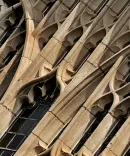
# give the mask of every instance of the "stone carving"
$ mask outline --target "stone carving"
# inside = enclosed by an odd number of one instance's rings
[[[0,5],[0,116],[2,120],[0,122],[0,155],[33,156],[43,156],[47,155],[56,156],[63,155],[68,156],[73,155],[82,156],[125,156],[130,155],[130,143],[129,112],[130,108],[129,104],[130,70],[130,11],[129,0],[48,0],[19,0],[13,1],[1,0]]]

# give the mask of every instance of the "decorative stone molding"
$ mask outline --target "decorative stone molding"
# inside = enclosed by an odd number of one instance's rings
[[[33,156],[44,156],[48,155],[55,156],[63,155],[68,156],[73,155],[82,156],[125,156],[130,155],[130,135],[129,120],[130,72],[130,41],[129,37],[130,33],[130,4],[129,0],[48,0],[17,0],[13,1],[1,0],[0,5],[0,115],[1,119],[0,124],[0,155]]]

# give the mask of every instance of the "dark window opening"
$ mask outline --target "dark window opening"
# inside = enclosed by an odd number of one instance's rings
[[[126,156],[130,156],[130,148],[129,148],[125,155]]]
[[[73,42],[74,42],[74,44],[79,40],[83,33],[83,29],[82,32],[82,33],[79,37],[75,38]]]
[[[123,78],[124,82],[119,86],[121,87],[125,85],[130,82],[130,69],[129,69]],[[130,63],[128,61],[128,65],[130,68]],[[124,95],[124,98],[128,96],[127,94],[125,97]],[[129,94],[129,93],[128,92],[128,94]]]
[[[95,156],[99,156],[104,150],[110,142],[112,139],[116,134],[121,127],[124,123],[126,120],[126,118],[124,117],[120,117],[119,122],[118,120],[117,126],[116,124],[113,130],[112,128],[112,130],[105,140],[104,142],[98,150],[94,155]]]
[[[57,87],[56,84],[56,80],[54,77],[47,82],[46,81],[46,85],[50,85],[49,89],[47,91],[47,95],[42,97],[40,96],[35,97],[35,102],[34,100],[35,105],[34,107],[30,107],[29,105],[24,106],[24,107],[20,114],[18,115],[10,126],[0,140],[0,156],[10,156],[14,155],[17,151],[18,149],[26,139],[28,136],[36,126],[49,109],[56,98],[57,98],[58,94],[57,92],[56,96],[51,96],[54,95],[55,88]],[[44,84],[39,84],[39,86],[42,85]],[[58,93],[58,88],[57,91]]]
[[[9,52],[5,58],[3,60],[5,65],[7,65],[11,60],[14,56],[16,52],[17,51],[12,51],[14,52]]]
[[[40,50],[41,50],[46,46],[47,42],[44,42],[39,44]]]
[[[9,86],[9,85],[13,78],[19,64],[22,53],[22,49],[23,43],[20,44],[16,47],[17,51],[21,50],[21,53],[20,51],[17,57],[11,67],[9,71],[8,72],[8,73],[2,82],[0,86],[0,91],[1,89],[0,96],[0,100],[2,98]],[[12,61],[11,60],[13,56],[14,55],[12,55],[8,57],[3,64],[3,67],[7,64],[10,62],[8,61]],[[10,52],[12,54],[15,52]],[[2,67],[2,66],[0,66],[1,69]]]
[[[78,0],[76,2],[74,1],[70,8],[70,10],[73,10],[80,1]]]
[[[8,38],[12,33],[14,31],[15,27],[13,26],[9,26],[5,31],[3,35],[1,36],[3,36],[0,40],[0,48]]]
[[[72,46],[68,46],[61,54],[56,61],[53,66],[53,67],[57,67],[60,63],[66,56],[69,52],[71,50]]]
[[[130,45],[130,41],[128,42],[123,45],[123,48],[127,47],[126,46]]]
[[[28,107],[23,110],[20,114],[14,121],[10,127],[6,132],[2,138],[0,140],[0,150],[5,149],[4,152],[7,150],[10,153],[8,150],[13,151],[13,155],[15,153],[25,140],[44,115],[50,107],[52,104],[52,100],[51,98],[43,99],[46,97],[41,97],[37,99],[36,104],[37,105],[36,107],[32,109],[28,108]],[[0,155],[3,156],[3,153]]]
[[[15,0],[11,1],[7,0],[3,0],[4,2],[5,3],[9,6],[7,7],[12,7],[10,6],[17,4],[15,3],[19,3],[19,0]]]
[[[55,138],[51,143],[49,146],[49,148],[53,146],[53,145],[63,132],[69,124],[70,123],[72,119],[64,126],[64,127]]]
[[[101,4],[95,11],[96,14],[99,14],[104,7],[108,2],[110,0],[105,0],[105,3],[103,0]]]
[[[0,40],[0,48],[8,38],[13,32],[18,25],[20,21],[21,17],[22,19],[23,12],[22,7],[20,7],[18,8],[14,10],[13,10],[16,17],[17,17],[14,23],[14,24],[8,26],[6,30],[4,32],[2,36],[3,36]],[[24,28],[25,30],[25,27]]]
[[[99,39],[101,40],[97,41],[96,46],[98,46],[101,42],[103,39]]]
[[[90,48],[83,58],[81,60],[77,65],[75,68],[75,71],[78,72],[78,71],[86,61],[92,53],[93,52],[95,48]]]
[[[105,117],[109,110],[112,104],[113,103],[110,103],[106,105],[104,111],[102,112],[98,112],[95,117],[95,120],[89,128],[85,133],[83,137],[81,138],[79,142],[73,150],[72,153],[73,154],[77,153],[85,143],[87,140],[98,126],[103,119]]]
[[[56,1],[54,0],[54,1],[47,4],[47,7],[43,12],[44,17],[52,7]]]
[[[40,155],[40,156],[44,155],[45,156],[50,156],[51,150],[53,146],[53,145],[57,140],[66,128],[70,122],[72,120],[70,120],[59,133],[54,139],[45,151],[41,151],[39,154],[38,152],[36,153]]]

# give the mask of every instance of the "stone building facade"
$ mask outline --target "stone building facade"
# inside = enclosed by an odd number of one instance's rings
[[[0,156],[67,156],[71,155],[82,156],[130,156],[130,118],[129,114],[130,106],[130,15],[130,0],[0,0]]]

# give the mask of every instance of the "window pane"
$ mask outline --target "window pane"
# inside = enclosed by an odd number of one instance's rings
[[[43,116],[49,108],[50,107],[42,105],[38,107],[35,111],[30,117],[30,118],[35,119],[40,119],[42,115]]]
[[[51,106],[53,102],[51,102],[53,101],[49,99],[48,101],[41,101],[41,105],[44,105],[45,107],[45,105],[49,107]]]
[[[0,149],[0,156],[1,156],[1,154],[5,151]]]
[[[25,136],[23,135],[16,135],[13,140],[12,140],[8,146],[9,149],[14,149],[15,151],[23,140]]]
[[[27,121],[24,125],[19,131],[19,133],[26,134],[30,133],[36,124],[38,122],[35,120],[27,120]]]
[[[15,153],[14,152],[10,151],[4,151],[1,156],[11,156]]]
[[[10,130],[10,132],[18,132],[18,131],[22,126],[25,122],[26,120],[25,119],[21,119],[19,118],[13,125]]]
[[[0,143],[0,147],[6,147],[14,136],[14,134],[10,134],[9,133],[5,134],[5,136],[1,139]]]
[[[26,109],[21,115],[21,117],[29,118],[29,116],[33,113],[34,109]]]

